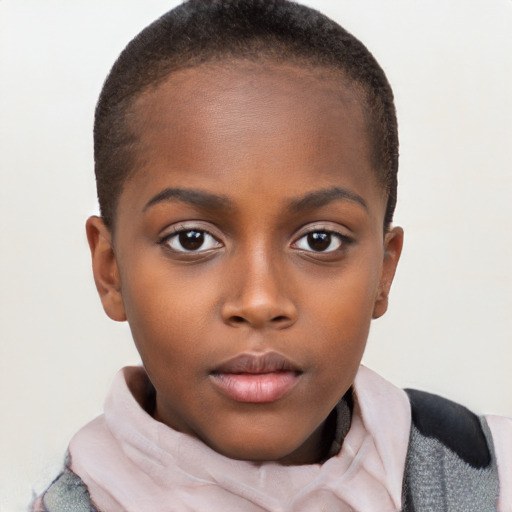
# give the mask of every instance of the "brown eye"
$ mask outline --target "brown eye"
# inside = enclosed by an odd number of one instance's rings
[[[295,244],[296,247],[302,250],[312,252],[333,252],[340,248],[343,242],[344,238],[342,235],[332,232],[326,231],[312,231],[302,236]]]
[[[203,245],[204,241],[204,233],[197,231],[187,231],[179,233],[178,238],[180,244],[182,248],[189,251],[193,251],[199,249]]]
[[[167,238],[165,242],[171,249],[177,252],[199,252],[221,247],[223,245],[215,239],[211,234],[204,230],[194,229],[186,229],[178,232]]]
[[[315,251],[324,251],[330,247],[331,241],[331,233],[320,232],[318,233],[309,233],[307,236],[307,242],[310,248]]]

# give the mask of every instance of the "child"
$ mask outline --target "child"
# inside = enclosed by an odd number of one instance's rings
[[[86,222],[96,285],[107,314],[116,321],[128,320],[144,368],[126,368],[117,375],[102,416],[89,423],[72,438],[65,470],[35,503],[32,510],[160,511],[209,510],[279,511],[506,510],[512,509],[512,422],[499,417],[479,418],[457,404],[418,391],[402,392],[360,364],[372,318],[383,316],[403,241],[402,229],[392,226],[397,181],[398,139],[392,91],[381,69],[362,44],[336,24],[313,10],[282,0],[190,0],[146,28],[122,53],[105,83],[95,115],[95,163],[101,215]]]

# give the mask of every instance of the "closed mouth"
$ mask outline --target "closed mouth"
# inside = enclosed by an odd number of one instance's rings
[[[224,395],[237,402],[256,403],[267,403],[274,402],[285,396],[299,382],[302,371],[294,364],[282,355],[275,352],[270,352],[262,354],[242,354],[219,365],[210,375],[215,387]]]
[[[261,374],[279,372],[295,372],[302,373],[298,367],[289,360],[277,352],[268,352],[260,354],[245,353],[235,357],[223,363],[213,370],[213,374],[219,373],[242,374],[240,373],[251,374]]]

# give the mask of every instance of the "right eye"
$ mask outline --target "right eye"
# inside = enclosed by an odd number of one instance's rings
[[[199,229],[182,229],[166,237],[162,241],[162,243],[170,247],[173,251],[180,252],[192,252],[197,253],[221,247],[223,246],[218,240],[205,230]]]

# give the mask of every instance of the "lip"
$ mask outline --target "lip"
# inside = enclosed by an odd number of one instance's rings
[[[269,403],[277,401],[289,392],[299,381],[302,372],[296,365],[280,354],[275,352],[269,352],[260,354],[253,354],[249,353],[241,354],[223,363],[216,368],[210,374],[213,383],[218,390],[229,398],[238,402],[255,403]]]

